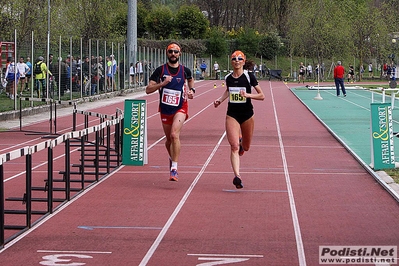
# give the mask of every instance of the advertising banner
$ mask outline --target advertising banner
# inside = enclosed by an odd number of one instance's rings
[[[390,103],[371,103],[371,141],[372,139],[371,148],[372,166],[374,170],[389,169],[395,167],[394,147],[393,135],[392,112],[392,108]]]
[[[123,135],[122,160],[122,164],[126,165],[130,165],[141,166],[147,163],[148,159],[147,150],[147,125],[146,104],[146,100],[125,100],[124,107],[124,120],[122,133]]]

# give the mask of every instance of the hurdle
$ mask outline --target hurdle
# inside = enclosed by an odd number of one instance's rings
[[[394,109],[394,106],[396,95],[397,94],[399,93],[399,88],[387,88],[379,87],[375,89],[370,89],[370,90],[372,93],[372,103],[374,103],[374,91],[378,91],[382,93],[382,103],[385,103],[386,101],[386,92],[391,92],[391,108]]]
[[[84,115],[84,128],[88,128],[89,126],[89,117],[96,117],[100,119],[100,123],[103,123],[106,119],[113,120],[118,118],[118,114],[123,114],[122,110],[118,108],[116,110],[116,115],[108,115],[94,112],[90,111],[86,111],[78,110],[77,107],[76,102],[73,107],[73,123],[72,127],[73,131],[77,130],[77,114]],[[101,135],[102,138],[104,136],[104,132],[102,130]]]
[[[26,134],[40,134],[44,135],[45,134],[50,135],[50,138],[53,135],[58,135],[57,132],[57,122],[56,124],[57,116],[57,104],[68,105],[76,104],[76,101],[59,101],[49,98],[41,98],[23,97],[19,97],[19,131],[22,132],[30,132]],[[49,120],[49,131],[47,132],[43,132],[33,131],[23,130],[23,118],[22,101],[37,102],[42,102],[48,104],[49,104],[50,109]],[[54,119],[53,116],[53,107],[54,109]],[[54,125],[54,133],[53,130],[53,123]]]
[[[31,146],[26,146],[0,155],[0,249],[10,242],[42,221],[52,213],[69,202],[73,198],[82,193],[91,186],[100,181],[120,166],[122,161],[120,152],[122,143],[120,137],[123,114],[120,110],[117,110],[118,117],[113,120],[108,120],[96,125],[63,134],[56,137]],[[5,193],[4,183],[6,175],[11,175],[3,169],[18,158],[25,158],[25,174],[24,181],[26,186],[21,186],[10,195]],[[47,154],[47,168],[44,176],[40,177],[43,173],[41,169],[36,170],[33,164],[33,157],[37,158]],[[79,140],[81,149],[81,156],[72,156],[74,148],[69,142]],[[64,161],[55,161],[55,149],[63,152],[65,156]],[[100,144],[100,132],[105,129],[107,133],[105,146]],[[95,138],[94,145],[85,141],[87,134]],[[111,140],[111,130],[115,127],[113,144]],[[20,205],[12,204],[19,201]]]

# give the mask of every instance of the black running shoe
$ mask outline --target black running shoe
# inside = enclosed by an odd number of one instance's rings
[[[242,180],[238,177],[236,175],[233,180],[233,184],[235,185],[237,189],[239,189],[243,188]]]

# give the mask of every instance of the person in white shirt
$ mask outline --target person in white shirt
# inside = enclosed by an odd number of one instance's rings
[[[135,68],[134,63],[130,63],[129,73],[130,79],[130,86],[133,86],[134,82],[135,72]]]
[[[312,72],[313,68],[312,70],[312,65],[309,63],[307,67],[307,73],[309,80],[312,76]]]
[[[373,66],[371,62],[370,62],[368,67],[369,77],[373,77]]]
[[[29,66],[24,62],[24,57],[20,57],[18,64],[17,62],[17,67],[20,74],[20,79],[19,77],[20,83],[20,94],[21,96],[24,89],[25,89],[26,83],[26,75],[30,70]]]
[[[114,55],[113,54],[109,56],[109,59],[107,63],[107,67],[108,71],[107,70],[109,85],[110,87],[108,88],[112,91],[115,91],[116,89],[115,77],[118,69],[117,62]]]
[[[136,64],[136,80],[138,85],[142,85],[143,81],[143,68],[142,61],[138,61]]]
[[[219,74],[218,76],[219,72],[219,65],[216,60],[213,67],[214,68],[215,76],[216,79],[219,79]]]
[[[18,83],[19,78],[20,74],[18,69],[16,66],[14,58],[10,57],[12,58],[6,59],[9,60],[9,64],[8,64],[6,69],[5,78],[7,82],[6,88],[6,92],[10,99],[14,99],[14,83],[16,82]]]

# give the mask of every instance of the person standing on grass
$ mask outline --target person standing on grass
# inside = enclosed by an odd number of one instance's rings
[[[130,77],[129,86],[132,87],[134,86],[135,78],[135,67],[134,63],[130,63],[129,74]]]
[[[336,92],[337,96],[340,96],[340,87],[345,98],[346,96],[346,92],[344,84],[345,72],[345,68],[342,66],[341,61],[337,61],[337,65],[334,69],[334,79],[336,88]]]
[[[18,68],[15,63],[15,61],[13,57],[6,59],[10,62],[9,63],[6,68],[5,77],[5,78],[7,82],[6,88],[6,92],[9,98],[13,100],[14,98],[14,93],[17,93],[17,86],[18,82],[20,75],[19,69]]]
[[[348,78],[348,82],[349,84],[352,79],[352,83],[355,82],[355,76],[354,69],[353,65],[350,65],[349,67]]]
[[[194,86],[194,80],[190,69],[184,66],[179,63],[179,58],[181,54],[181,46],[175,42],[171,42],[167,47],[166,51],[168,59],[167,63],[157,67],[150,77],[148,86],[146,88],[146,93],[149,94],[158,91],[160,95],[159,108],[163,128],[166,139],[165,145],[169,155],[170,176],[169,181],[178,181],[178,174],[177,169],[181,146],[180,141],[180,133],[184,123],[188,117],[188,99],[193,99],[195,91]],[[186,89],[188,85],[189,90]]]
[[[302,81],[304,84],[305,76],[306,68],[303,63],[304,62],[301,62],[299,68],[299,74],[298,83],[300,83]]]
[[[254,130],[254,115],[253,106],[251,100],[264,100],[264,94],[253,72],[248,72],[248,69],[252,69],[253,63],[246,60],[244,53],[240,51],[235,51],[231,56],[231,63],[233,68],[233,72],[226,75],[225,79],[226,89],[221,97],[214,101],[214,107],[217,108],[224,100],[229,99],[225,124],[226,128],[227,138],[231,147],[230,158],[234,174],[233,183],[237,189],[243,188],[240,172],[240,160],[239,156],[243,156],[244,152],[249,150]],[[256,93],[252,93],[252,87],[254,88]]]
[[[373,77],[373,66],[371,62],[370,62],[368,66],[369,77],[373,78],[371,77]]]
[[[30,61],[30,57],[27,57],[26,60],[26,65],[27,65],[29,69],[26,74],[26,88],[23,88],[29,90],[29,86],[31,81],[32,73],[32,63]]]
[[[38,98],[42,97],[43,98],[47,98],[46,84],[46,80],[47,74],[51,76],[52,74],[48,69],[43,57],[44,56],[39,56],[33,68],[33,70],[35,77],[35,89],[37,90],[37,94]]]
[[[20,57],[18,64],[17,62],[17,67],[20,74],[20,91],[19,95],[22,95],[24,88],[25,90],[26,79],[26,75],[30,70],[30,69],[26,63],[24,61],[24,57]]]

